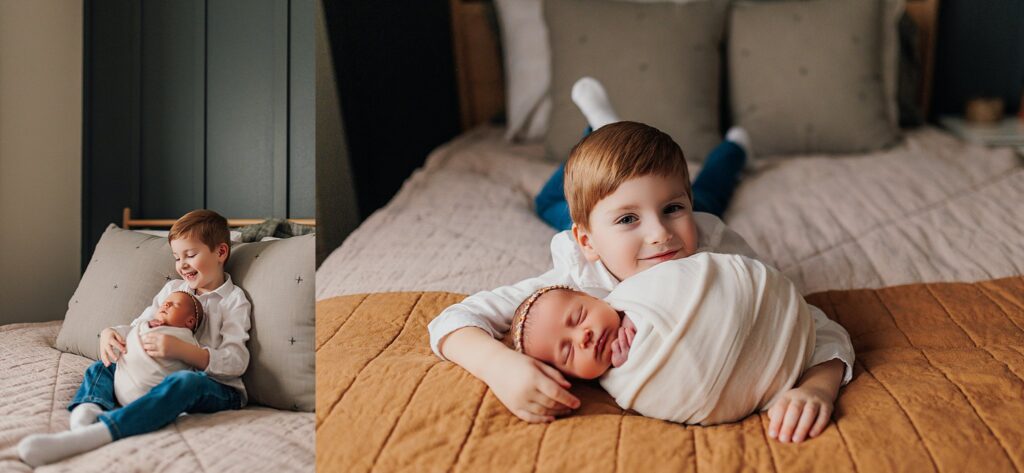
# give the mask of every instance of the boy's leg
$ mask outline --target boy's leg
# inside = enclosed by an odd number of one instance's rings
[[[126,437],[155,431],[174,421],[179,414],[186,412],[210,413],[225,410],[241,408],[241,397],[237,390],[213,381],[204,372],[178,371],[168,376],[148,393],[122,408],[102,414],[98,417],[108,428],[114,440]]]
[[[562,231],[570,229],[572,224],[564,191],[564,171],[565,167],[563,163],[549,179],[535,199],[535,208],[538,215],[543,220],[550,226],[557,230]]]
[[[87,368],[81,385],[67,408],[70,411],[80,404],[87,403],[95,404],[106,410],[111,410],[117,407],[114,391],[114,375],[117,365],[113,363],[109,366],[104,366],[101,361],[96,361]]]
[[[706,158],[702,168],[692,186],[692,190],[694,202],[694,211],[706,212],[721,217],[727,208],[734,191],[738,184],[740,173],[747,161],[747,153],[742,146],[730,140],[723,140]]]

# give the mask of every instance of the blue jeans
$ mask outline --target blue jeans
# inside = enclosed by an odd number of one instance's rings
[[[118,408],[114,392],[114,377],[116,363],[106,367],[98,360],[86,370],[82,384],[68,407],[68,411],[83,403],[93,403],[102,407],[106,412],[99,415],[99,419],[107,426],[114,440],[155,431],[172,422],[180,413],[210,413],[241,408],[241,395],[237,390],[212,380],[204,372],[178,371],[171,374],[146,394],[126,406]]]
[[[739,175],[746,162],[746,152],[738,145],[730,141],[724,141],[709,153],[696,179],[691,187],[694,211],[711,213],[721,218],[727,208],[739,180]],[[564,192],[564,173],[565,167],[563,163],[549,179],[535,199],[535,208],[538,216],[552,227],[560,231],[570,229],[572,222]],[[589,134],[590,128],[583,135]]]

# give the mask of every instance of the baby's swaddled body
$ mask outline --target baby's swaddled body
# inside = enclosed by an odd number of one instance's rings
[[[118,403],[124,406],[144,395],[161,382],[168,375],[179,370],[191,370],[190,366],[183,361],[171,359],[156,359],[147,354],[142,346],[141,336],[148,333],[161,333],[173,336],[192,345],[200,346],[191,329],[166,325],[151,328],[148,323],[144,322],[135,325],[129,332],[125,340],[126,352],[117,362],[114,379],[114,391]]]
[[[735,421],[770,405],[776,398],[794,385],[810,360],[815,342],[813,321],[807,305],[792,283],[774,268],[744,256],[708,253],[700,253],[686,258],[661,263],[620,283],[605,300],[617,310],[624,311],[637,328],[627,360],[622,366],[608,370],[599,381],[622,408],[632,409],[643,415],[682,423],[707,425]]]

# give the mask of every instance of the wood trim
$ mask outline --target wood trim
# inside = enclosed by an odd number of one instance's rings
[[[505,109],[504,83],[501,53],[497,33],[490,20],[493,3],[488,0],[449,0],[450,5],[455,71],[459,100],[460,124],[463,131],[489,121]]]
[[[496,30],[490,23],[488,14],[493,5],[490,0],[449,0],[451,13],[455,71],[459,100],[461,126],[464,131],[489,120],[504,110],[504,86],[501,55]],[[926,117],[929,112],[934,70],[936,39],[937,35],[939,0],[907,0],[906,11],[918,26],[920,53],[922,64],[918,100]]]
[[[127,229],[145,227],[171,227],[177,219],[135,219],[131,218],[131,209],[126,206],[123,210],[122,228]],[[262,223],[266,219],[228,219],[228,227],[237,227]],[[289,222],[305,225],[316,226],[316,219],[306,218],[300,218],[298,219],[288,219]]]
[[[938,20],[939,0],[907,0],[906,11],[918,26],[918,37],[922,67],[919,85],[919,93],[918,102],[922,109],[924,118],[929,116],[933,81]]]

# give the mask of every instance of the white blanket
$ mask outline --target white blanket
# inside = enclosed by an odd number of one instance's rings
[[[115,372],[114,387],[115,395],[119,403],[123,406],[132,402],[147,393],[168,375],[176,371],[185,370],[191,370],[190,366],[182,361],[169,359],[155,359],[146,353],[141,344],[141,335],[149,333],[161,333],[172,336],[197,347],[198,343],[190,329],[178,327],[166,326],[150,328],[146,322],[141,322],[130,330],[126,338],[126,352],[123,357],[118,360]]]
[[[643,415],[681,423],[706,425],[736,421],[759,409],[770,406],[774,399],[793,386],[810,360],[815,341],[812,319],[806,303],[791,282],[776,270],[755,260],[737,255],[699,253],[688,258],[661,263],[622,282],[605,300],[614,308],[624,311],[636,325],[637,332],[625,364],[606,373],[599,381],[621,407],[634,410]]]

